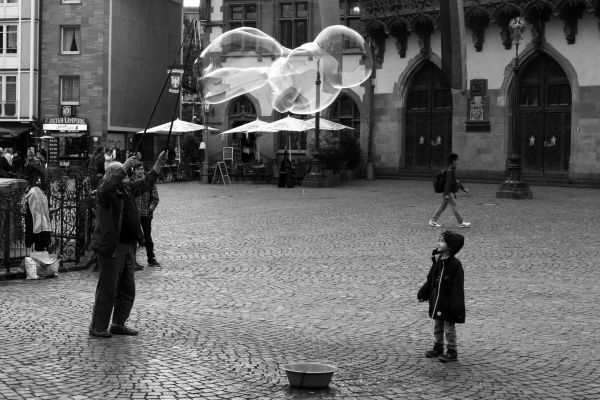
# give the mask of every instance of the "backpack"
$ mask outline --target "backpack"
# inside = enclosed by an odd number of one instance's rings
[[[445,188],[446,179],[446,175],[447,169],[442,170],[442,171],[435,175],[433,182],[434,192],[437,193],[443,193]]]

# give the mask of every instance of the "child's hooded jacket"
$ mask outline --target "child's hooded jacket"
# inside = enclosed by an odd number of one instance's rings
[[[429,316],[434,319],[447,321],[457,323],[465,323],[464,282],[464,272],[460,261],[455,256],[464,245],[464,236],[453,232],[447,231],[443,233],[444,239],[450,250],[450,256],[446,259],[441,259],[438,254],[432,256],[433,264],[428,274],[426,283],[422,286],[418,293],[418,300],[429,300]]]

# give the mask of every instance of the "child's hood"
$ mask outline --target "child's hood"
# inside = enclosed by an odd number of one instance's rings
[[[448,246],[451,255],[453,256],[457,254],[461,250],[464,245],[464,236],[454,232],[450,231],[443,232],[444,240]]]

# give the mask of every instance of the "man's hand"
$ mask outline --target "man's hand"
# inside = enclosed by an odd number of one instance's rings
[[[122,167],[126,172],[129,172],[133,167],[137,161],[137,158],[134,156],[127,158]]]
[[[157,159],[153,168],[156,173],[160,174],[162,168],[165,164],[167,160],[167,151],[163,151],[159,154],[158,159]]]

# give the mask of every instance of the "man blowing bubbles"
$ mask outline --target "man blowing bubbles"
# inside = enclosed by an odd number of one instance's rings
[[[138,331],[130,328],[125,325],[131,311],[135,297],[135,285],[134,276],[136,243],[141,240],[140,221],[136,209],[134,198],[150,190],[156,181],[162,167],[166,161],[166,152],[162,151],[151,171],[144,178],[137,181],[129,181],[127,173],[137,161],[135,157],[129,157],[124,163],[114,162],[108,165],[103,178],[97,190],[97,199],[98,203],[96,223],[92,239],[92,245],[97,254],[99,269],[99,275],[89,334],[96,337],[109,338],[112,334],[123,335],[137,335]]]

